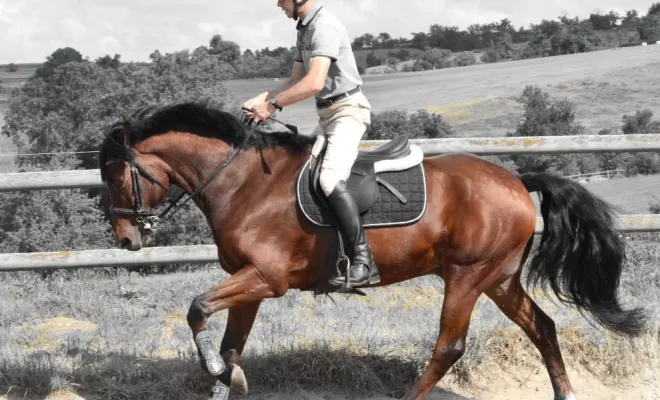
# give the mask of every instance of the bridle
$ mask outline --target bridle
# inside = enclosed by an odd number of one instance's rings
[[[133,194],[135,198],[135,207],[131,209],[122,208],[110,206],[110,214],[114,216],[127,217],[135,217],[139,228],[142,233],[153,232],[158,224],[164,216],[165,213],[157,214],[152,210],[148,210],[144,208],[142,190],[142,186],[140,182],[140,175],[145,176],[148,180],[162,188],[167,192],[168,188],[137,162],[134,149],[126,145],[124,153],[122,157],[105,162],[106,166],[117,163],[126,162],[130,164],[132,187]]]
[[[147,170],[137,162],[135,149],[130,146],[130,122],[122,115],[122,121],[124,132],[126,136],[126,145],[122,144],[108,134],[107,137],[120,149],[118,158],[105,162],[106,166],[116,163],[129,162],[131,174],[132,189],[135,200],[134,208],[130,209],[111,206],[109,210],[111,215],[120,217],[135,218],[141,233],[154,233],[162,222],[173,215],[191,199],[197,196],[221,171],[225,169],[247,144],[252,137],[255,131],[251,124],[248,124],[248,130],[241,144],[233,149],[223,162],[216,167],[205,181],[182,203],[178,203],[186,193],[182,192],[172,201],[166,209],[159,213],[144,208],[142,187],[139,176],[143,176],[166,191],[168,191],[168,187],[158,180]],[[296,135],[298,134],[297,127],[283,123],[271,117],[270,119],[287,127]],[[140,117],[145,115],[152,107],[140,113]],[[254,111],[243,108],[243,111],[252,112]]]

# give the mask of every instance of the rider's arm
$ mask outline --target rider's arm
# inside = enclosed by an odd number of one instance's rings
[[[283,107],[288,106],[306,99],[314,95],[319,92],[325,87],[327,75],[332,62],[338,59],[340,48],[340,36],[337,31],[336,27],[329,24],[321,23],[315,27],[311,40],[311,55],[309,70],[307,74],[289,88],[280,93],[278,97],[278,104]],[[302,62],[304,56],[297,50],[295,57],[296,62]],[[301,70],[298,72],[302,76],[302,63],[300,63]]]
[[[278,104],[283,107],[286,107],[306,99],[321,91],[324,88],[328,71],[331,63],[331,59],[327,57],[321,56],[319,57],[313,57],[310,62],[310,68],[308,73],[296,83],[288,89],[280,93],[278,97]],[[299,72],[302,74],[302,67]]]

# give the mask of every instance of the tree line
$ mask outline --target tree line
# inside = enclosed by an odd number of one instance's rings
[[[478,62],[475,52],[481,52],[480,61],[485,62],[525,59],[585,52],[609,48],[637,45],[644,41],[654,43],[660,40],[660,2],[654,2],[644,17],[635,9],[627,10],[623,16],[614,11],[606,13],[593,13],[587,18],[561,16],[554,20],[544,19],[539,23],[516,29],[509,19],[483,24],[474,24],[463,30],[455,26],[431,25],[428,32],[413,32],[409,38],[395,38],[385,31],[377,34],[366,33],[353,39],[352,46],[357,54],[358,68],[362,74],[370,67],[381,65],[390,66],[393,71],[401,61],[413,61],[400,70],[414,71],[470,65]],[[226,72],[230,79],[273,78],[290,76],[296,46],[243,50],[234,42],[223,39],[221,35],[214,35],[207,46],[200,46],[190,52],[196,54],[205,53],[226,64]],[[120,55],[112,56],[107,55],[97,60],[107,66],[121,64]],[[51,68],[50,59],[39,73],[47,73]],[[81,60],[81,55],[70,53],[72,59]],[[16,65],[10,64],[7,71],[16,71]]]

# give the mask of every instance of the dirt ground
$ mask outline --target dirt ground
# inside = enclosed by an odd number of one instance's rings
[[[463,390],[441,386],[427,400],[551,400],[553,396],[552,389],[544,369],[535,371],[520,371],[516,375],[509,373],[493,373],[490,379],[479,387],[472,390]],[[628,399],[643,400],[660,399],[660,390],[659,373],[649,373],[633,382],[629,382],[627,387],[622,384],[618,387],[606,386],[588,373],[573,370],[569,372],[574,388],[575,395],[578,400],[611,400]],[[358,398],[334,395],[330,393],[318,393],[302,392],[294,396],[270,394],[256,396],[239,397],[246,400],[393,400],[395,397],[382,397]]]
[[[470,390],[454,388],[440,385],[428,400],[540,400],[553,398],[553,393],[544,368],[535,370],[500,373],[494,371],[490,377],[480,385]],[[629,382],[623,382],[617,386],[603,384],[597,378],[585,371],[570,370],[569,374],[574,387],[575,396],[579,400],[612,400],[626,399],[645,400],[660,399],[660,373],[649,371]],[[392,400],[397,398],[384,396],[366,397],[350,397],[325,391],[313,392],[301,391],[294,394],[263,393],[245,396],[232,395],[229,399],[236,400]],[[52,394],[43,400],[97,400],[84,398],[71,393],[60,393]],[[29,397],[0,397],[1,400],[30,399]],[[205,400],[204,395],[193,400]]]

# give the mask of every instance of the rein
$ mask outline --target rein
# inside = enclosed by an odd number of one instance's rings
[[[179,204],[178,203],[186,193],[182,191],[175,200],[171,201],[167,208],[158,214],[151,210],[144,210],[143,203],[142,188],[140,182],[139,175],[145,176],[150,181],[167,191],[167,187],[157,179],[136,161],[135,150],[130,147],[128,139],[126,145],[122,145],[113,138],[107,135],[108,138],[124,150],[122,156],[117,159],[106,162],[105,165],[126,161],[130,163],[133,193],[136,200],[135,209],[120,208],[112,206],[110,208],[110,214],[125,217],[135,217],[141,232],[146,232],[151,233],[155,232],[160,224],[173,215],[185,204],[200,193],[214,180],[246,146],[255,133],[255,129],[249,123],[247,133],[243,141],[222,163],[217,166],[207,178],[183,203]],[[298,134],[297,127],[282,122],[270,117],[270,119],[285,126],[296,135]],[[254,111],[243,107],[244,111],[252,112]],[[124,117],[124,124],[128,123]]]

